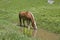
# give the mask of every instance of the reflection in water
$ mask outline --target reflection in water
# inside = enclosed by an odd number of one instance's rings
[[[36,30],[30,29],[29,31],[27,28],[23,28],[19,30],[22,32],[23,32],[23,34],[28,36],[29,37],[35,37],[36,39],[36,37],[41,39],[44,40],[59,40],[60,36],[60,34],[58,34],[52,33],[42,29]]]
[[[35,37],[37,33],[37,30],[30,29],[23,27],[20,29],[20,33],[21,32],[25,35],[32,37]]]
[[[37,34],[37,30],[33,30],[32,35],[34,37],[36,37]]]

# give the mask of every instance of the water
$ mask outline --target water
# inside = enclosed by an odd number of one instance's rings
[[[20,32],[23,32],[23,34],[27,35],[27,36],[39,38],[42,40],[59,40],[60,38],[60,34],[57,34],[49,32],[43,29],[35,30],[28,30],[27,28],[24,28],[20,29]]]

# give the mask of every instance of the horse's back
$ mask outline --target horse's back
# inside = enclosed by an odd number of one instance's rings
[[[32,17],[32,14],[29,12],[27,12],[23,11],[18,14],[23,17],[30,18]]]

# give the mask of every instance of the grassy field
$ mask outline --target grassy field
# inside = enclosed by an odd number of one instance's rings
[[[36,38],[28,37],[25,35],[19,32],[20,28],[20,27],[16,25],[19,23],[18,18],[18,13],[21,11],[31,11],[35,17],[37,24],[37,25],[39,29],[42,28],[51,32],[58,33],[60,34],[60,0],[55,0],[55,3],[53,4],[49,4],[48,5],[47,0],[0,0],[0,40],[40,40]]]

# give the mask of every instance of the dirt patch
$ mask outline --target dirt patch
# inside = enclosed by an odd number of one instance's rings
[[[60,34],[58,34],[52,33],[42,29],[41,29],[37,31],[37,35],[35,35],[43,40],[59,40],[60,38]]]

